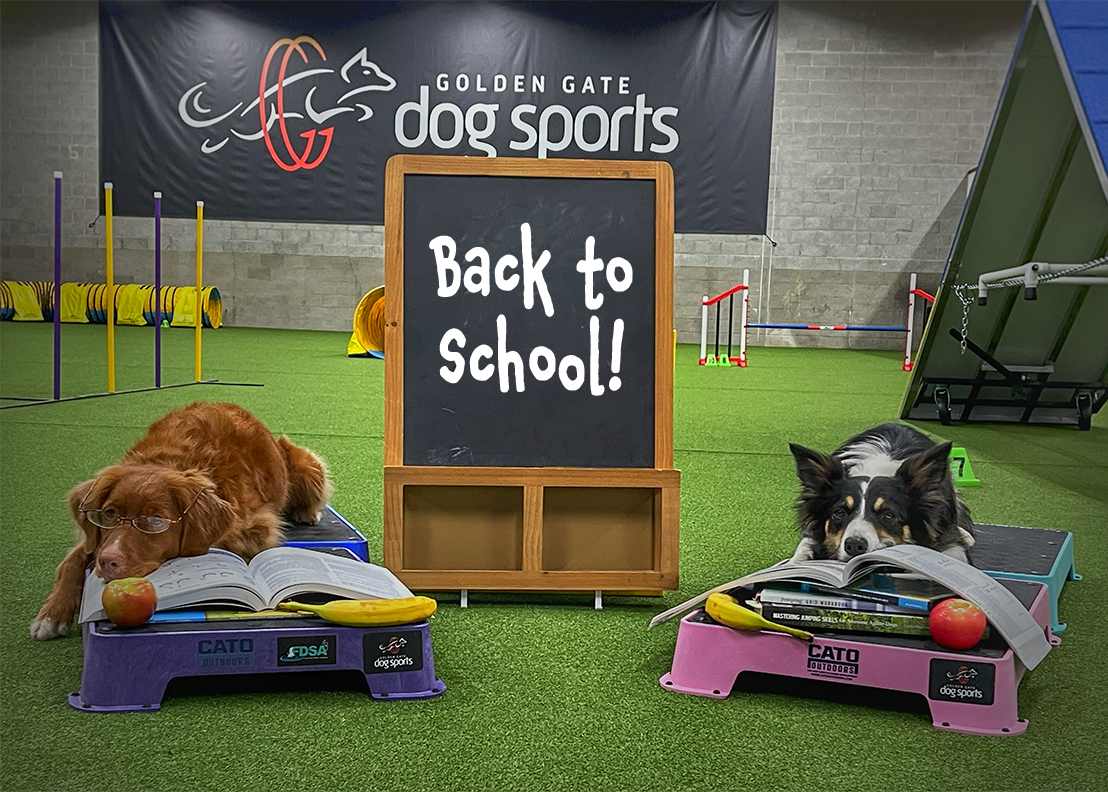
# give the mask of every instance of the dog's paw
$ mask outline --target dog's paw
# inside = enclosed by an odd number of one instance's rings
[[[816,542],[809,538],[803,538],[798,545],[792,557],[789,559],[791,563],[796,563],[811,560],[815,557]]]
[[[297,509],[289,512],[285,515],[287,520],[292,524],[297,525],[316,525],[322,517],[323,511],[315,511],[308,509]]]
[[[30,623],[30,634],[33,639],[38,640],[48,640],[64,636],[67,634],[69,626],[68,622],[64,623],[48,617],[37,618]]]

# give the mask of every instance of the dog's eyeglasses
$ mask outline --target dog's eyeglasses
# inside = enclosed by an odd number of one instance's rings
[[[114,509],[86,509],[82,508],[86,499],[95,487],[90,487],[77,510],[81,514],[93,524],[104,529],[114,529],[124,523],[129,523],[137,530],[146,534],[156,534],[164,532],[172,525],[183,522],[187,513],[203,491],[198,492],[190,503],[182,513],[180,518],[173,519],[156,516],[138,516],[131,518],[120,517]]]

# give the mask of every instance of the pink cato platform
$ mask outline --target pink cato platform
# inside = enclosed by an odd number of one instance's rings
[[[998,634],[967,651],[944,650],[928,638],[893,635],[814,631],[815,640],[809,643],[781,633],[739,631],[715,622],[700,609],[681,619],[671,672],[661,677],[660,685],[667,689],[705,697],[728,698],[740,672],[757,672],[919,694],[928,701],[934,728],[980,735],[1012,736],[1024,733],[1028,724],[1017,712],[1017,690],[1026,669]],[[1026,606],[1036,622],[1042,626],[1052,647],[1061,643],[1051,632],[1049,587],[1039,582],[1004,579],[1000,580]]]

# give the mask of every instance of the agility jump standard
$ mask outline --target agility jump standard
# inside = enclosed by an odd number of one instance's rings
[[[699,365],[728,367],[734,365],[740,367],[747,367],[746,347],[749,328],[825,331],[865,331],[905,333],[905,353],[902,368],[907,372],[912,370],[911,352],[915,305],[915,297],[921,297],[929,302],[934,302],[934,297],[916,287],[916,273],[911,274],[907,305],[906,326],[858,325],[839,324],[827,325],[788,323],[749,323],[749,269],[744,269],[742,283],[714,297],[703,296],[702,303],[701,340]],[[733,320],[734,316],[733,305],[735,294],[742,293],[739,357],[732,357]],[[726,355],[720,355],[721,304],[724,299],[728,299],[729,311]],[[716,306],[714,356],[707,355],[708,308],[712,305]]]

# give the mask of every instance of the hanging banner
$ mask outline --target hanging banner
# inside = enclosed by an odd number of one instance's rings
[[[524,3],[456,2],[166,3],[101,1],[101,180],[114,182],[114,212],[142,217],[152,213],[152,192],[163,191],[163,215],[190,218],[199,199],[208,218],[382,225],[384,166],[390,155],[402,153],[505,157],[666,160],[674,167],[676,231],[760,235],[766,227],[777,17],[776,2],[667,3],[579,2]]]

